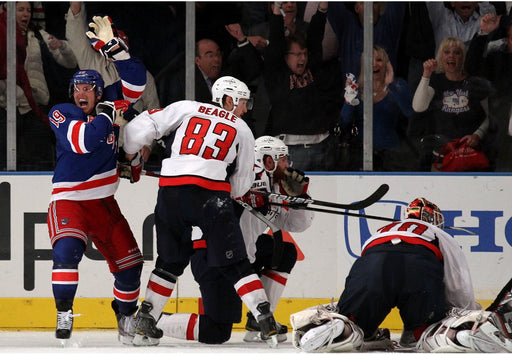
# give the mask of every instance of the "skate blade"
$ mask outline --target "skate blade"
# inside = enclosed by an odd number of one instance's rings
[[[139,334],[135,334],[132,344],[135,346],[155,346],[159,345],[159,339],[157,338],[153,338],[143,335]]]
[[[270,336],[268,340],[267,338],[265,341],[271,349],[272,348],[278,348],[278,341],[277,334],[273,334],[275,335]]]
[[[247,331],[243,339],[243,341],[248,342],[254,342],[261,343],[265,341],[261,339],[260,331]],[[277,338],[279,344],[280,343],[287,341],[287,334],[277,334]]]

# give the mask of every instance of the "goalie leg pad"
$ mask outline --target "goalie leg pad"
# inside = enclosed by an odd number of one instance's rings
[[[307,352],[316,351],[329,348],[332,344],[334,339],[342,334],[345,327],[345,323],[340,319],[333,319],[333,320],[311,329],[304,333],[299,342],[300,349]]]
[[[304,351],[311,352],[323,352],[327,351],[346,352],[350,352],[356,350],[362,345],[364,336],[362,330],[346,317],[334,311],[334,307],[327,306],[320,306],[314,308],[310,308],[291,315],[290,320],[293,328],[292,337],[292,342],[295,347]]]
[[[417,350],[425,352],[466,352],[479,351],[476,343],[483,342],[474,335],[479,332],[479,328],[482,323],[488,323],[487,319],[490,315],[490,312],[475,310],[477,311],[454,309],[450,315],[441,321],[430,325],[423,333],[417,344]]]

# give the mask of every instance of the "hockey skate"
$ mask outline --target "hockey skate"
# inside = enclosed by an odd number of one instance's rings
[[[389,329],[385,328],[378,328],[371,337],[363,339],[363,343],[359,349],[359,351],[363,352],[372,351],[393,351],[394,349],[393,343],[390,338],[390,333]]]
[[[115,313],[118,326],[118,340],[123,344],[128,345],[132,345],[135,333],[135,318],[132,313],[132,315],[124,315],[119,313],[119,309],[116,301],[114,299],[111,304],[112,308]]]
[[[152,303],[145,301],[143,301],[139,310],[135,317],[135,327],[134,334],[133,345],[138,346],[155,346],[159,344],[159,340],[163,335],[163,331],[156,327],[157,322],[154,318],[149,312],[150,312],[152,308]]]
[[[277,325],[272,313],[270,310],[270,304],[267,302],[261,302],[257,307],[260,314],[257,318],[257,322],[260,327],[260,333],[261,339],[267,343],[271,348],[277,348],[278,344],[277,335]]]
[[[262,342],[260,326],[250,311],[247,314],[247,321],[245,327],[247,331],[245,335],[243,340],[246,342]],[[288,330],[287,326],[276,322],[277,328],[277,339],[279,343],[287,341],[287,335]]]
[[[73,327],[73,312],[71,309],[67,311],[57,311],[57,323],[55,335],[57,339],[70,339]]]

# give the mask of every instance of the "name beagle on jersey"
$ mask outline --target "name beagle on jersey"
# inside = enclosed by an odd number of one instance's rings
[[[224,118],[232,122],[237,122],[235,121],[239,118],[237,116],[231,113],[219,108],[214,108],[210,107],[200,106],[198,110],[199,113],[215,116],[220,118]]]

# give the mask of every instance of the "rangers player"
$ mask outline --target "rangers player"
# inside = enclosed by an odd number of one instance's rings
[[[170,157],[163,160],[155,215],[157,238],[157,255],[156,266],[150,276],[144,300],[136,317],[134,345],[157,345],[164,332],[157,326],[157,322],[179,278],[193,254],[192,270],[201,287],[205,314],[198,316],[194,314],[175,314],[170,320],[171,335],[207,343],[221,343],[229,339],[233,323],[241,321],[241,307],[233,308],[234,297],[241,299],[256,317],[262,329],[262,338],[272,346],[277,346],[277,327],[261,282],[249,263],[242,235],[231,197],[242,197],[250,188],[253,180],[254,150],[254,138],[248,126],[241,118],[252,105],[249,88],[242,82],[230,76],[217,79],[212,89],[212,99],[217,105],[208,104],[192,101],[179,101],[159,110],[144,111],[125,126],[124,147],[128,159],[134,159],[141,148],[154,140],[170,134],[174,135]],[[231,288],[220,290],[214,277],[221,277],[230,281],[236,292]],[[193,225],[199,227],[202,233],[201,239],[192,241],[191,234]]]
[[[70,338],[73,324],[73,303],[79,280],[78,265],[82,258],[89,240],[92,240],[98,249],[105,258],[114,277],[114,293],[115,299],[112,303],[119,324],[119,339],[125,343],[131,343],[131,339],[125,331],[133,326],[133,315],[136,310],[140,286],[140,277],[143,259],[129,225],[122,214],[114,197],[119,181],[117,165],[119,127],[114,124],[116,113],[116,104],[112,102],[99,102],[103,95],[104,83],[100,74],[93,70],[84,70],[76,72],[70,81],[70,95],[74,100],[74,104],[68,103],[56,105],[50,110],[49,119],[57,141],[57,163],[53,178],[53,188],[47,221],[53,252],[52,286],[57,310],[57,320],[56,337],[60,339]],[[121,99],[117,104],[120,110],[126,109],[129,103]],[[128,82],[133,73],[130,69],[124,76]]]
[[[271,236],[264,233],[268,226],[246,209],[241,216],[240,222],[249,258],[260,278],[263,284],[273,313],[277,305],[286,285],[290,273],[296,262],[297,252],[294,244],[290,242],[283,242],[281,256],[277,265],[272,265],[274,242]],[[275,192],[292,196],[308,197],[309,180],[302,171],[290,168],[288,153],[288,147],[280,139],[269,136],[262,136],[255,140],[255,163],[254,167],[255,179],[251,189],[266,192]],[[260,212],[270,221],[283,230],[293,232],[302,232],[311,226],[314,215],[313,211],[286,208],[274,205],[269,205],[267,198],[249,191],[242,199]],[[247,317],[245,341],[261,341],[259,324],[249,311]],[[278,341],[282,342],[286,340],[287,327],[278,323]],[[272,202],[283,203],[282,199],[272,198]]]

